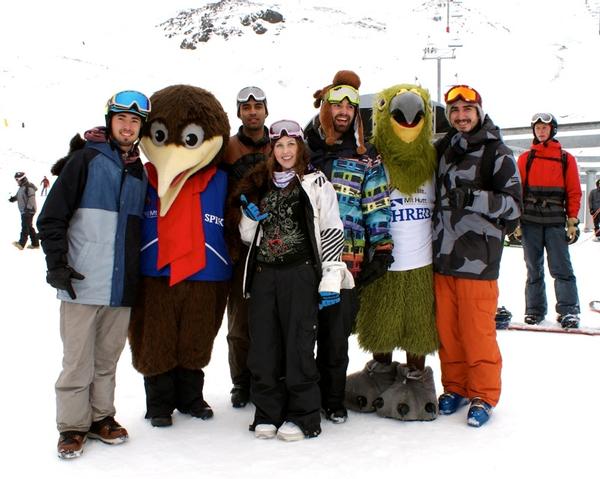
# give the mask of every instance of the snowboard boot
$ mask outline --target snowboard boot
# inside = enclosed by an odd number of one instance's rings
[[[579,328],[579,324],[580,320],[577,314],[570,313],[566,314],[557,316],[557,321],[559,322],[563,329],[575,329]]]
[[[373,359],[367,362],[363,370],[352,374],[347,377],[345,392],[345,406],[352,411],[363,412],[374,412],[376,408],[373,403],[375,399],[381,395],[385,390],[393,384],[396,376],[396,365],[399,363],[384,364]]]
[[[538,325],[544,321],[544,315],[526,314],[524,318],[524,322],[527,324],[532,325]]]

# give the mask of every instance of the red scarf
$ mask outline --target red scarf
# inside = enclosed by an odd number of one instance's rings
[[[161,269],[170,264],[170,287],[205,268],[206,263],[205,238],[203,228],[203,220],[200,193],[205,190],[209,182],[217,171],[215,165],[210,165],[188,178],[165,216],[158,216],[157,230],[158,234],[158,253],[157,268]],[[153,164],[147,162],[146,167],[150,184],[157,190],[157,173]],[[160,212],[160,197],[157,205]]]

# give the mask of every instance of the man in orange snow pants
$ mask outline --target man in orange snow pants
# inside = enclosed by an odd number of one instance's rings
[[[520,216],[521,186],[515,161],[511,151],[502,141],[500,131],[483,111],[481,97],[477,91],[465,85],[458,85],[451,88],[445,95],[447,117],[452,128],[447,135],[436,143],[439,163],[436,179],[436,197],[433,222],[433,255],[436,308],[436,320],[440,341],[439,353],[444,391],[439,400],[439,413],[452,414],[470,401],[467,423],[477,428],[487,422],[500,397],[502,359],[496,339],[495,318],[498,295],[497,281],[503,245],[504,228],[507,221],[515,220]]]

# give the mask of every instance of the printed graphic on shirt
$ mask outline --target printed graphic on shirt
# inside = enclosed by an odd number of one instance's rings
[[[390,230],[394,244],[393,254],[395,262],[390,267],[390,271],[403,271],[422,267],[432,263],[432,215],[434,204],[434,197],[435,193],[432,181],[428,181],[419,187],[416,193],[412,195],[406,195],[395,189],[391,192],[391,217]]]
[[[270,215],[262,223],[263,235],[259,244],[257,257],[258,261],[266,263],[289,264],[301,259],[307,255],[307,238],[303,228],[304,216],[300,198],[299,187],[295,185],[284,189],[273,189],[262,199],[260,206],[261,212],[266,212]]]

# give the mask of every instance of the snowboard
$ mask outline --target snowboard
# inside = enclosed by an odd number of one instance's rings
[[[511,322],[508,326],[508,330],[543,332],[555,333],[576,334],[595,336],[593,335],[600,335],[600,328],[580,326],[579,328],[571,329],[564,329],[557,323],[555,324],[545,321],[538,325],[531,325],[524,323],[515,323]]]

